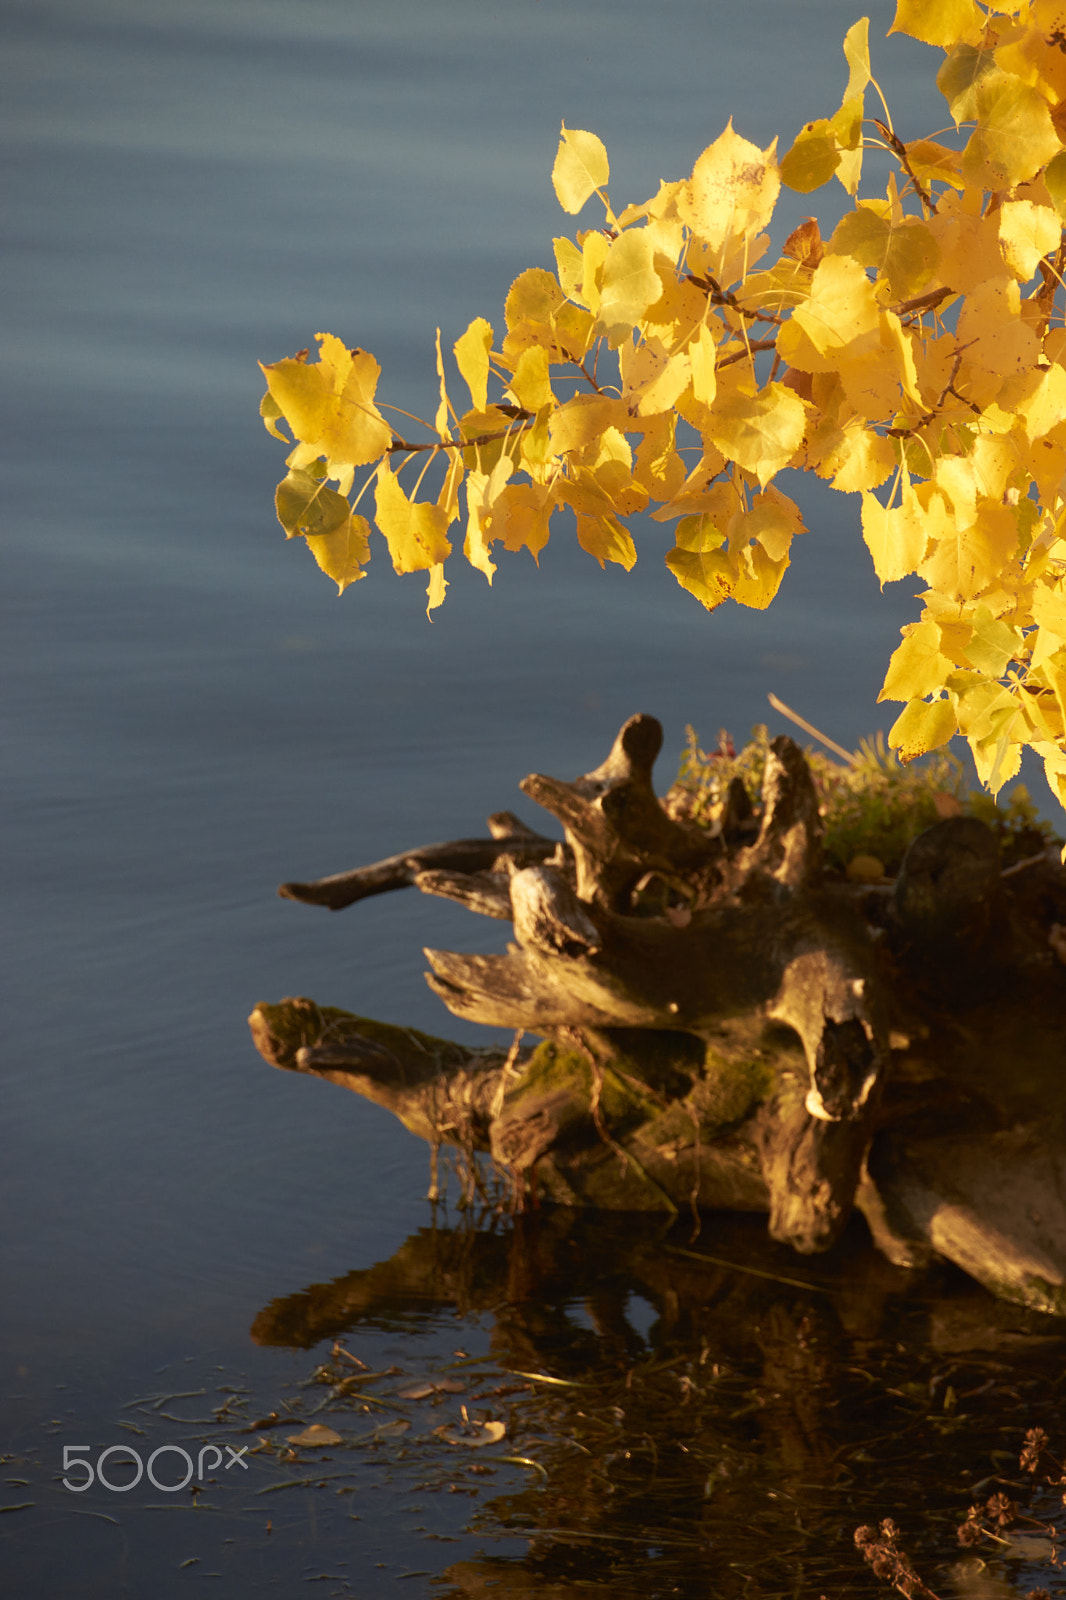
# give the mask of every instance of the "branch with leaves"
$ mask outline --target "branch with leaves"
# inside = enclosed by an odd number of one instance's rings
[[[1066,806],[1066,334],[1062,298],[1066,209],[1066,9],[1059,0],[899,0],[893,27],[944,52],[937,79],[958,135],[956,145],[899,134],[871,72],[865,19],[843,41],[849,76],[839,110],[806,125],[781,160],[727,128],[684,178],[616,214],[610,205],[608,153],[595,134],[563,128],[552,180],[562,208],[574,216],[597,196],[604,224],[554,241],[556,271],[528,268],[506,296],[503,339],[479,316],[453,346],[471,406],[460,413],[449,394],[438,332],[439,403],[425,443],[397,438],[375,397],[381,368],[371,355],[320,333],[316,361],[305,352],[265,367],[264,423],[280,439],[283,420],[295,440],[276,505],[286,534],[302,537],[341,590],[362,577],[371,552],[371,520],[357,509],[372,489],[375,521],[397,572],[427,572],[429,610],[444,602],[452,525],[465,518],[464,556],[492,582],[494,545],[539,557],[558,517],[574,516],[579,544],[598,560],[633,568],[638,550],[625,519],[642,512],[676,527],[667,567],[709,611],[728,599],[762,610],[774,599],[804,525],[798,505],[774,481],[787,467],[810,470],[840,492],[861,495],[861,528],[881,584],[917,576],[923,609],[891,659],[880,698],[905,702],[889,740],[905,761],[965,735],[982,780],[995,792],[1016,773],[1025,746],[1042,756],[1052,790]],[[763,265],[781,184],[806,194],[837,178],[855,204],[826,239],[813,218],[790,233],[773,265]],[[875,149],[891,168],[883,192],[860,196],[864,155]],[[869,90],[880,99],[882,118],[866,117]],[[399,474],[424,456],[409,488]]]

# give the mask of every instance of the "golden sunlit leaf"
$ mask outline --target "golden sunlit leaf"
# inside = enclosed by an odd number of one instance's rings
[[[806,407],[796,394],[782,383],[774,381],[751,397],[737,390],[719,390],[710,414],[708,436],[727,458],[754,474],[764,489],[775,474],[789,462],[801,445],[806,421]]]
[[[1019,286],[1013,278],[1000,277],[987,280],[967,296],[960,311],[957,324],[957,338],[960,346],[965,346],[965,362],[997,376],[1005,377],[1018,373],[1035,362],[1039,354],[1039,338],[1022,318]]]
[[[347,519],[329,532],[317,535],[305,535],[307,544],[320,569],[338,584],[338,593],[343,594],[347,587],[365,576],[364,566],[370,557],[368,537],[370,528],[366,518],[349,515]]]
[[[930,282],[939,262],[940,252],[935,236],[926,222],[914,217],[904,217],[896,221],[861,206],[844,216],[832,235],[828,248],[834,254],[851,256],[863,266],[874,269],[886,281],[893,300],[907,300],[919,294]]]
[[[757,540],[771,560],[776,563],[784,561],[789,553],[793,538],[805,532],[805,526],[798,506],[773,485],[753,498],[750,510],[739,515],[733,523],[730,532],[731,548],[734,541]]]
[[[1057,212],[1049,207],[1035,204],[1028,200],[1012,201],[1003,201],[999,214],[999,232],[1005,260],[1012,273],[1023,282],[1027,282],[1035,275],[1040,259],[1057,249],[1062,237],[1062,224]]]
[[[956,714],[950,700],[939,699],[931,702],[915,698],[908,704],[892,726],[888,736],[889,747],[897,751],[900,761],[906,763],[945,744],[959,730]]]
[[[515,402],[523,408],[532,412],[537,412],[554,402],[549,376],[549,353],[543,346],[536,345],[529,347],[522,352],[515,367],[508,389]]]
[[[764,151],[736,134],[730,121],[722,135],[697,159],[687,193],[678,199],[678,211],[683,221],[714,249],[720,247],[729,235],[751,236],[769,224],[780,188],[780,179],[776,159],[776,141]]]
[[[896,13],[889,33],[902,32],[930,45],[950,47],[960,40],[972,40],[981,37],[983,18],[973,0],[897,0]]]
[[[1066,149],[1058,153],[1048,164],[1044,172],[1044,180],[1052,202],[1061,221],[1066,221]]]
[[[685,354],[672,356],[660,339],[652,337],[635,348],[627,340],[619,349],[620,374],[622,379],[622,398],[631,416],[648,417],[672,410],[676,401],[689,382],[690,374],[689,356]],[[714,346],[712,340],[712,372]]]
[[[841,351],[855,340],[878,329],[879,309],[870,283],[862,266],[849,255],[826,255],[814,273],[808,301],[796,308],[777,337],[778,354],[791,366],[810,372],[827,372],[835,369]]]
[[[560,204],[567,213],[576,214],[596,190],[605,188],[609,180],[609,162],[604,144],[595,134],[579,130],[568,130],[564,123],[561,132],[560,142],[552,175],[553,186]]]
[[[486,319],[479,317],[473,320],[465,332],[454,345],[454,354],[460,372],[469,389],[474,410],[483,410],[487,407],[487,386],[489,371],[489,358],[494,339],[493,329]]]
[[[627,332],[662,295],[662,282],[654,266],[654,252],[652,240],[645,229],[633,229],[621,234],[610,246],[602,268],[601,291],[598,320],[609,336],[619,331]]]
[[[505,318],[508,331],[513,332],[528,324],[544,331],[544,344],[552,341],[552,323],[555,314],[564,302],[563,291],[553,274],[542,268],[530,268],[521,273],[512,284],[505,303]]]
[[[743,549],[737,553],[738,576],[732,591],[732,598],[738,603],[752,609],[762,610],[767,608],[777,594],[785,572],[791,563],[787,554],[775,561],[760,542]]]
[[[609,426],[625,426],[628,414],[622,401],[606,395],[578,394],[558,408],[550,419],[551,449],[558,455],[586,446]]]
[[[720,549],[702,551],[674,548],[666,554],[666,564],[681,586],[691,593],[709,611],[714,609],[730,596],[737,580],[735,563],[726,552]]]
[[[807,194],[827,183],[835,174],[841,158],[841,147],[831,131],[829,120],[824,118],[809,123],[804,127],[780,162],[780,177],[782,182],[795,192]]]
[[[949,531],[951,526],[949,511],[941,494],[926,494],[926,503],[913,491],[907,491],[900,505],[887,509],[871,494],[864,493],[862,499],[862,531],[880,583],[895,582],[917,571],[925,557],[929,540]]]
[[[1010,188],[1032,177],[1061,150],[1061,142],[1053,125],[1047,103],[1038,90],[1013,74],[998,71],[984,74],[976,83],[974,91],[976,128],[963,151],[962,174],[967,181],[982,188]]]
[[[852,25],[845,36],[842,47],[849,69],[849,79],[844,95],[844,104],[863,95],[866,88],[872,80],[869,50],[869,18],[863,18]]]
[[[395,571],[401,573],[427,570],[443,562],[452,551],[445,532],[448,522],[447,513],[433,503],[411,503],[389,467],[384,464],[377,473],[375,523],[387,540]]]
[[[549,522],[558,502],[551,490],[539,485],[510,482],[502,490],[492,505],[489,524],[492,538],[500,540],[507,551],[514,552],[527,547],[536,561],[549,538]]]
[[[954,518],[948,529],[941,531],[929,553],[918,569],[918,574],[935,590],[951,599],[964,600],[975,598],[999,580],[1018,551],[1018,527],[1013,507],[980,500],[975,519],[970,526],[961,529]]]
[[[892,655],[882,689],[878,697],[879,702],[886,700],[909,701],[940,692],[953,669],[953,662],[941,652],[940,630],[930,617],[904,630],[905,635],[902,643]]]

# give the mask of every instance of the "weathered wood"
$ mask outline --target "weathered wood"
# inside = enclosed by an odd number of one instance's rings
[[[288,882],[279,886],[278,893],[281,897],[339,910],[366,898],[416,884],[420,874],[434,872],[471,874],[490,871],[498,859],[505,854],[524,865],[547,859],[556,850],[556,842],[534,835],[529,829],[507,834],[494,833],[490,839],[467,839],[423,846],[350,871],[307,882]],[[509,823],[513,821],[509,813],[503,813]]]
[[[1058,1221],[1037,1251],[1016,1201],[998,1236],[974,1188],[982,1169],[908,1156],[963,1124],[979,1139],[990,1194],[1023,1195],[1007,1133],[1022,1127],[1041,1189],[1064,1182],[1056,1148],[1066,1148],[1066,871],[1052,852],[1002,874],[994,837],[972,818],[945,820],[915,840],[890,891],[829,881],[822,867],[819,802],[803,753],[784,736],[770,745],[759,811],[734,781],[712,833],[656,799],[650,776],[662,733],[654,718],[638,715],[624,724],[605,763],[570,783],[534,774],[521,787],[564,824],[565,845],[541,838],[507,812],[490,818],[491,839],[434,846],[302,888],[314,902],[337,906],[408,883],[514,925],[514,941],[501,956],[428,951],[430,985],[456,1016],[516,1032],[514,1050],[476,1055],[432,1040],[411,1051],[375,1024],[294,1001],[253,1014],[258,1044],[270,1061],[339,1082],[391,1109],[424,1138],[490,1154],[521,1195],[604,1209],[670,1211],[712,1206],[767,1212],[771,1234],[804,1252],[827,1248],[841,1234],[857,1198],[886,1254],[899,1262],[946,1254],[999,1292],[1057,1308]],[[530,1051],[517,1048],[524,1031],[545,1041]],[[1066,1280],[1066,1223],[1060,1253]]]
[[[625,911],[634,887],[649,871],[675,875],[689,869],[707,867],[721,856],[721,846],[700,829],[670,820],[652,789],[651,771],[662,744],[662,727],[654,717],[638,714],[624,723],[606,760],[598,768],[570,783],[535,773],[524,779],[519,788],[561,821],[574,856],[575,891],[579,899],[606,909]]]

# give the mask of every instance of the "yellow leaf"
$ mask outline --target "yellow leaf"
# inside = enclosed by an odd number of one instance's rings
[[[780,188],[780,178],[775,157],[776,141],[764,151],[736,134],[730,121],[722,135],[697,159],[687,191],[678,199],[678,210],[682,220],[715,250],[731,235],[749,236],[758,232],[769,224]]]
[[[712,333],[706,325],[701,324],[691,342],[688,350],[692,379],[693,397],[699,405],[709,407],[713,404],[717,389],[716,363],[717,350]]]
[[[935,465],[935,482],[946,497],[951,507],[953,525],[956,530],[963,530],[970,527],[976,519],[976,505],[978,489],[973,458],[944,456],[938,459]],[[941,537],[946,530],[938,528],[936,536]]]
[[[940,629],[930,617],[906,629],[902,643],[892,655],[878,701],[923,699],[940,691],[953,669],[953,663],[940,649]]]
[[[910,701],[891,728],[888,738],[889,747],[897,751],[901,762],[906,763],[943,745],[957,732],[958,725],[955,711],[950,701],[941,699],[930,702],[917,698]]]
[[[869,31],[869,18],[862,18],[849,29],[844,39],[842,49],[849,67],[849,78],[844,97],[844,104],[863,94],[871,79],[868,35]]]
[[[622,399],[632,416],[649,417],[671,410],[680,394],[687,386],[690,375],[689,356],[685,354],[672,355],[658,338],[651,337],[635,347],[627,340],[619,349],[620,374],[622,379]]]
[[[609,180],[609,162],[604,144],[595,134],[579,130],[568,130],[564,123],[552,175],[553,186],[560,204],[567,213],[576,214],[596,190],[605,188]]]
[[[1045,748],[1041,750],[1045,763],[1045,773],[1050,788],[1062,806],[1066,809],[1066,752],[1057,747]]]
[[[943,284],[960,293],[969,293],[989,279],[1003,278],[1004,268],[998,230],[998,219],[995,213],[985,216],[981,210],[982,193],[971,189],[960,194],[948,192],[940,198],[936,215],[929,219],[928,226],[940,249],[941,255],[939,275]]]
[[[1061,143],[1053,125],[1047,103],[1037,89],[1014,75],[998,71],[985,73],[974,86],[976,128],[963,151],[961,172],[968,182],[982,189],[1010,188],[1031,178],[1061,150]]]
[[[522,351],[515,368],[508,390],[518,405],[534,413],[539,411],[542,407],[554,404],[554,396],[551,389],[549,375],[549,353],[543,346],[533,345]]]
[[[581,287],[584,305],[595,315],[599,309],[601,297],[601,280],[603,268],[611,243],[601,230],[593,230],[584,236],[582,247],[582,268]]]
[[[583,306],[587,305],[581,290],[583,271],[583,252],[573,241],[565,237],[558,237],[553,240],[557,276],[565,296]]]
[[[650,495],[661,501],[668,501],[678,492],[685,479],[684,465],[675,448],[676,417],[671,413],[666,413],[649,419],[638,449],[633,469],[633,479]]]
[[[790,564],[788,554],[775,561],[760,542],[742,549],[737,554],[738,576],[732,592],[732,598],[738,603],[753,609],[765,610],[776,596],[785,572]]]
[[[625,426],[629,416],[622,401],[607,395],[579,394],[563,404],[550,418],[551,448],[555,454],[564,454],[583,447],[599,436],[609,426]]]
[[[902,389],[915,393],[916,375],[907,338],[891,313],[882,313],[877,330],[854,342],[838,356],[839,378],[850,406],[859,417],[870,420],[889,420],[900,407]]]
[[[529,268],[522,272],[512,284],[505,303],[505,319],[508,330],[513,333],[526,326],[544,332],[539,342],[550,344],[553,338],[552,326],[554,315],[564,302],[562,289],[553,274],[542,268]]]
[[[781,383],[774,381],[750,397],[739,390],[719,390],[710,414],[708,436],[727,458],[754,474],[764,489],[774,475],[790,461],[802,443],[806,420],[805,405],[794,392]]]
[[[1027,200],[1014,201],[1008,200],[1001,205],[999,215],[999,233],[1005,260],[1012,273],[1023,282],[1027,282],[1033,277],[1042,258],[1057,249],[1062,237],[1062,224],[1057,212],[1050,207],[1036,204]]]
[[[444,576],[444,569],[443,564],[438,564],[431,567],[429,581],[427,588],[427,618],[432,610],[441,606],[444,602],[446,590],[448,583]]]
[[[864,96],[859,96],[851,100],[846,100],[830,121],[830,130],[840,148],[840,155],[835,175],[849,195],[855,196],[861,179],[863,159],[862,127],[864,118]]]
[[[504,487],[492,505],[490,516],[491,537],[500,539],[507,551],[516,552],[524,547],[528,549],[539,564],[539,554],[549,540],[549,522],[557,502],[549,490],[539,485],[510,482]]]
[[[447,514],[439,506],[429,503],[411,503],[388,466],[383,464],[377,475],[375,521],[388,543],[395,570],[399,574],[426,570],[443,562],[452,551],[445,533],[448,522]]]
[[[348,350],[341,340],[327,334],[315,334],[321,346],[321,365],[327,385],[332,378],[332,393],[327,402],[322,435],[316,444],[333,467],[364,465],[377,460],[391,445],[392,431],[374,405],[374,396],[381,368],[371,353],[361,350]]]
[[[1012,507],[979,500],[976,519],[971,526],[964,529],[952,524],[940,533],[928,556],[918,568],[919,575],[935,590],[951,599],[964,600],[975,598],[990,587],[1002,576],[1018,550],[1018,527]]]
[[[793,537],[806,532],[799,507],[773,485],[754,497],[749,511],[742,513],[735,519],[730,532],[731,548],[736,541],[757,540],[772,562],[780,563],[788,557]]]
[[[743,501],[732,481],[722,480],[711,485],[700,498],[702,505],[699,513],[682,516],[675,531],[675,543],[679,549],[702,552],[719,548],[725,540],[735,517],[743,507]]]
[[[947,101],[952,116],[957,126],[965,122],[975,121],[977,117],[977,87],[982,79],[999,71],[996,62],[994,48],[986,48],[978,44],[963,42],[951,47],[936,79],[937,85]]]
[[[872,494],[864,493],[862,500],[862,522],[863,536],[873,559],[876,573],[881,584],[897,581],[918,570],[925,556],[929,540],[949,531],[951,524],[945,501],[940,494],[927,492],[923,500],[914,490],[906,491],[901,505],[886,510]]]
[[[1013,278],[999,277],[982,283],[968,295],[960,311],[957,326],[958,346],[965,346],[965,363],[999,376],[1008,377],[1035,363],[1039,354],[1039,336],[1021,319],[1019,286]]]
[[[368,539],[369,523],[362,516],[350,516],[347,520],[329,533],[305,536],[307,544],[320,569],[338,584],[338,593],[343,594],[346,588],[366,575],[363,569],[370,556]]]
[[[464,544],[464,554],[471,565],[484,574],[490,585],[496,568],[489,555],[490,545],[498,535],[490,529],[493,509],[514,471],[514,461],[507,455],[502,453],[489,474],[478,471],[468,471],[466,478],[466,494],[468,517],[467,532]]]
[[[609,560],[629,571],[636,562],[636,551],[632,538],[610,509],[610,502],[588,474],[581,474],[580,481],[560,483],[557,490],[559,500],[570,505],[576,516],[578,541],[582,548],[595,557],[602,569]]]
[[[1045,169],[1044,178],[1050,197],[1060,219],[1066,221],[1066,150],[1062,150],[1050,161]]]
[[[888,34],[902,32],[928,44],[948,48],[955,45],[961,40],[972,40],[981,37],[983,18],[973,0],[897,0],[896,14]]]
[[[307,461],[325,456],[331,477],[342,478],[351,468],[378,460],[388,449],[393,435],[375,406],[373,398],[381,367],[367,351],[350,351],[333,335],[319,334],[320,360],[315,365],[294,358],[263,367],[271,396],[305,450]]]
[[[436,355],[436,366],[439,383],[439,401],[434,424],[435,430],[442,439],[449,438],[449,414],[451,409],[446,390],[446,382],[441,345],[440,327],[436,331],[435,351]]]
[[[879,328],[879,308],[864,269],[851,256],[827,254],[812,276],[809,299],[797,307],[778,335],[777,348],[779,356],[791,366],[807,372],[828,372],[836,369],[841,351],[855,340]]]
[[[737,580],[735,565],[728,553],[720,549],[702,551],[674,548],[666,554],[666,564],[681,586],[694,595],[707,610],[713,610],[730,596]]]
[[[971,636],[966,645],[966,654],[973,667],[990,677],[998,678],[1002,676],[1022,645],[1022,635],[1020,630],[994,618],[986,606],[980,604],[974,612]]]
[[[902,301],[915,297],[930,283],[939,261],[940,251],[935,236],[926,222],[914,217],[902,217],[897,222],[861,205],[843,217],[833,234],[828,247],[831,253],[851,256],[863,266],[875,269],[885,280],[893,300]]]
[[[289,440],[279,429],[276,425],[278,421],[284,419],[280,408],[268,388],[262,398],[260,405],[260,413],[267,431],[282,442],[288,444]]]
[[[644,229],[633,229],[619,235],[610,246],[602,269],[600,302],[598,318],[609,337],[621,331],[626,332],[643,317],[644,312],[659,299],[662,293],[662,283],[653,265],[654,254],[652,242]]]
[[[934,181],[947,182],[952,188],[961,190],[965,185],[961,175],[961,162],[960,153],[933,140],[920,139],[907,143],[905,147],[909,168],[918,180],[927,186]]]
[[[1047,659],[1066,643],[1066,588],[1048,576],[1034,585],[1032,603],[1033,618],[1039,630],[1036,640],[1032,647],[1031,670],[1039,670]]]
[[[487,406],[487,386],[489,371],[489,358],[494,338],[493,329],[486,319],[479,317],[473,320],[465,332],[454,345],[454,354],[460,373],[469,388],[474,409],[484,411]]]
[[[847,493],[872,490],[885,482],[897,464],[897,452],[893,441],[867,428],[860,416],[848,420],[843,428],[836,428],[824,440],[817,459],[811,459],[811,464],[819,476],[830,480],[834,490]]]
[[[831,130],[829,120],[822,118],[806,124],[780,162],[780,177],[782,182],[795,192],[806,194],[820,187],[831,179],[837,170],[841,157],[841,149]]]

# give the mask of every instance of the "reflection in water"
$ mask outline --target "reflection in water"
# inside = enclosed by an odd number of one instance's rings
[[[527,1487],[482,1501],[471,1531],[486,1537],[523,1535],[529,1543],[521,1558],[487,1555],[449,1567],[450,1596],[527,1592],[556,1600],[600,1590],[616,1595],[869,1594],[878,1589],[852,1547],[854,1526],[892,1514],[933,1587],[961,1584],[954,1530],[973,1497],[1018,1484],[1018,1451],[1025,1428],[1038,1423],[1062,1438],[1065,1339],[1060,1324],[994,1301],[951,1273],[919,1281],[893,1268],[854,1229],[837,1250],[797,1270],[794,1254],[769,1240],[759,1220],[725,1217],[699,1239],[644,1219],[547,1211],[503,1225],[422,1228],[385,1263],[271,1302],[251,1329],[257,1343],[306,1349],[361,1327],[393,1328],[446,1312],[491,1325],[491,1358],[456,1366],[469,1385],[462,1397],[427,1388],[406,1443],[413,1470],[424,1475],[445,1456],[447,1476],[475,1470],[484,1489],[494,1460],[530,1462]],[[315,1375],[331,1392],[316,1414],[343,1423],[345,1411],[376,1409],[381,1384],[356,1381],[337,1348]],[[461,1403],[472,1427],[487,1418],[506,1423],[505,1441],[476,1457],[443,1445],[439,1428],[456,1418]],[[641,1332],[643,1301],[656,1319]],[[1016,1562],[1009,1576],[1036,1578]]]

